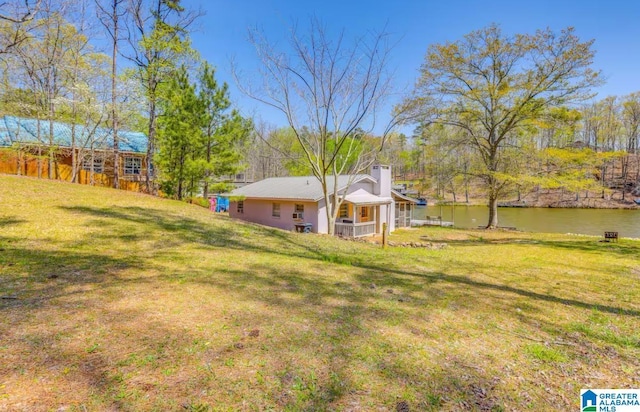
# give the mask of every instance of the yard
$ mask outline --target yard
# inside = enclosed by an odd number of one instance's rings
[[[592,237],[428,228],[395,232],[389,239],[396,244],[416,242],[437,247],[389,247],[337,239],[328,236],[293,233],[236,221],[194,205],[116,190],[0,175],[0,410],[42,411],[151,410],[233,411],[298,410],[392,411],[399,410],[576,410],[581,388],[639,388],[640,377],[640,241],[624,239],[617,243],[602,243]]]

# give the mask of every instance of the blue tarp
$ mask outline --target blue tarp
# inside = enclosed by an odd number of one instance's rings
[[[48,120],[40,120],[40,142],[38,138],[38,120],[10,116],[1,116],[0,121],[0,146],[9,147],[17,143],[26,144],[50,144],[50,125]],[[94,148],[100,150],[106,150],[113,149],[113,140],[112,129],[106,128],[93,128],[80,125],[75,125],[76,146],[86,148],[90,147],[92,139]],[[148,140],[144,133],[119,131],[119,150],[125,152],[146,153]],[[71,147],[72,133],[72,125],[67,123],[53,122],[53,145],[61,147]]]
[[[224,212],[228,211],[229,207],[229,198],[218,195],[217,197],[216,212]]]

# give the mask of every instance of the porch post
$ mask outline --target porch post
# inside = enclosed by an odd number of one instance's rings
[[[376,230],[375,228],[376,234],[379,226],[380,226],[380,222],[378,222],[377,215],[378,215],[377,210],[380,207],[378,206],[373,206],[373,221],[375,224]]]

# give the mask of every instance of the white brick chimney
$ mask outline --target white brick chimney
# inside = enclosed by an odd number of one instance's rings
[[[377,180],[377,184],[374,187],[374,194],[383,197],[391,197],[391,191],[392,187],[391,178],[391,166],[387,165],[374,164],[372,165],[370,174]]]

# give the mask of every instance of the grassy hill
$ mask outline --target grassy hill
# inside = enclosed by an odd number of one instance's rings
[[[640,242],[628,240],[608,245],[590,237],[426,228],[396,232],[391,241],[447,243],[446,248],[392,247],[385,250],[376,245],[281,231],[236,221],[192,205],[132,193],[11,176],[0,176],[0,410],[67,411],[122,410],[218,410],[222,411],[283,410],[429,410],[576,410],[581,388],[631,388],[640,386]]]

